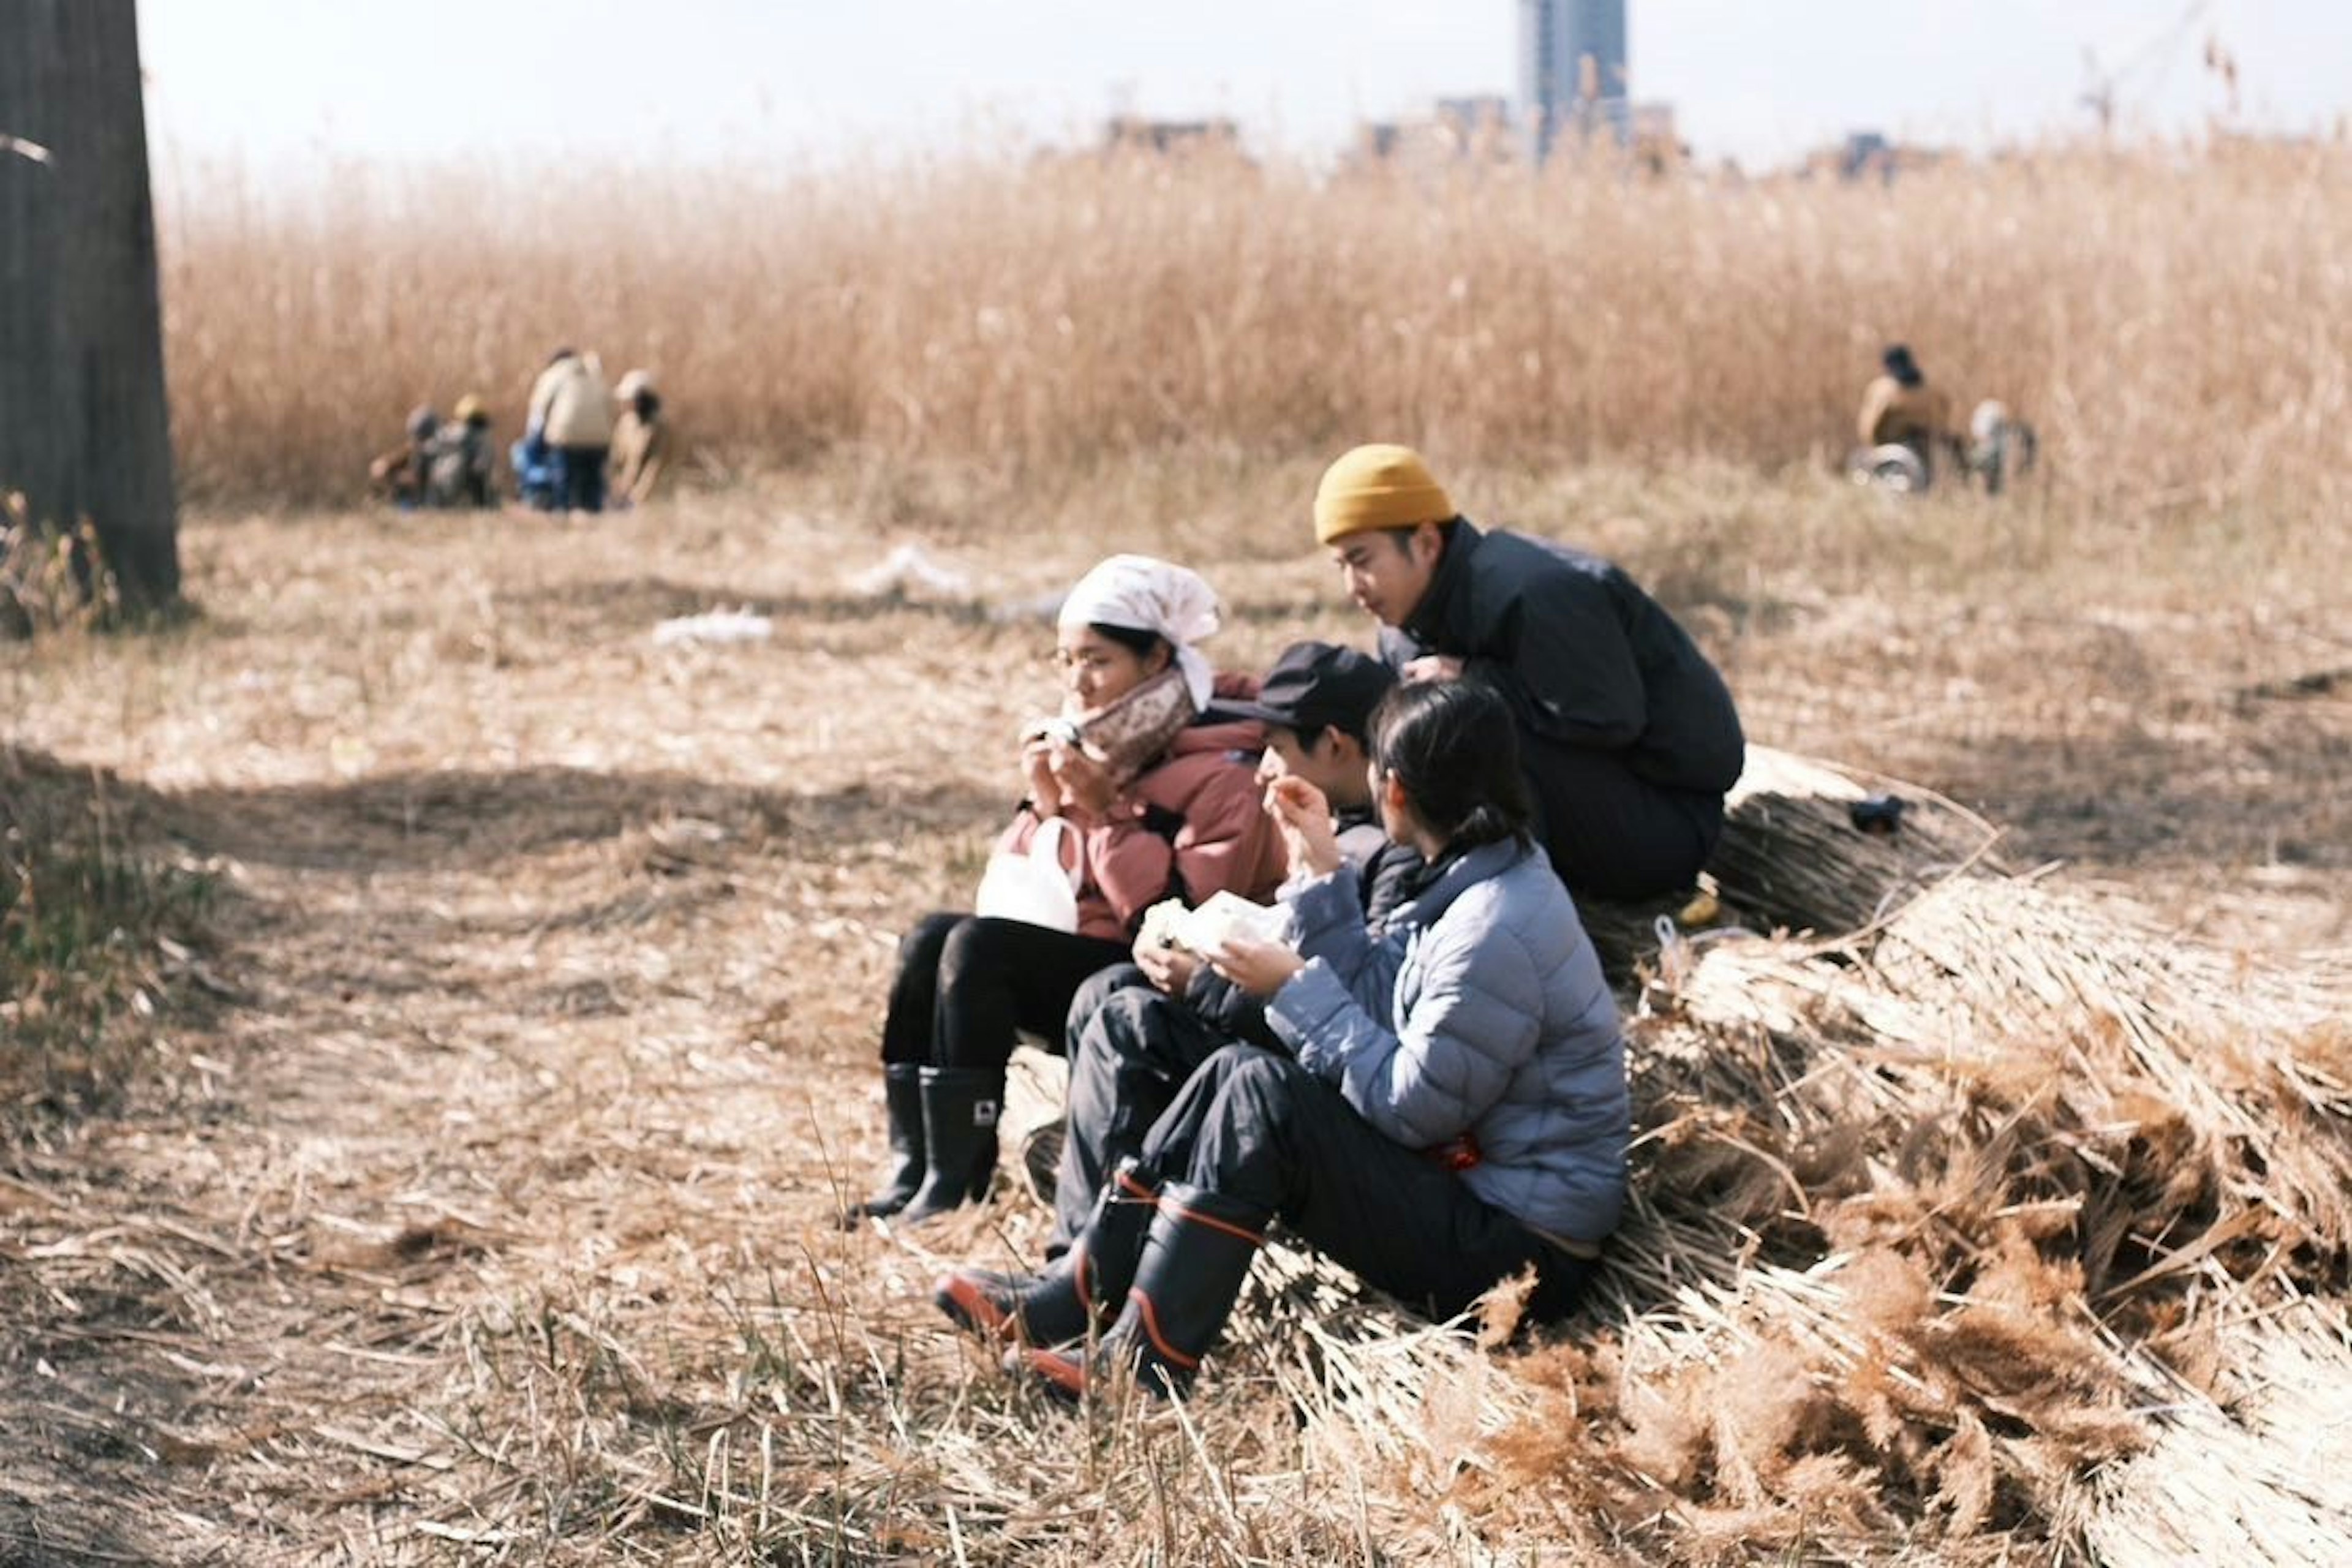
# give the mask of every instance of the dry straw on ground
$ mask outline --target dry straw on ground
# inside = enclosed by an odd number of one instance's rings
[[[1002,740],[1046,689],[1040,626],[1019,611],[1117,536],[1203,560],[1236,611],[1220,654],[1251,665],[1298,633],[1357,635],[1314,562],[1266,541],[1248,489],[1176,526],[1127,478],[1115,529],[963,527],[934,542],[982,600],[861,599],[835,581],[884,553],[858,475],[578,526],[444,517],[198,522],[187,541],[203,619],[152,638],[54,638],[9,653],[14,741],[65,761],[21,767],[72,820],[104,763],[113,815],[220,879],[209,935],[162,984],[115,1110],[85,1117],[17,1105],[0,1176],[0,1539],[22,1552],[190,1562],[1276,1562],[2159,1557],[2210,1542],[2209,1509],[2244,1510],[2242,1549],[2280,1562],[2344,1527],[2340,1420],[2300,1391],[2344,1367],[2346,1094],[2340,959],[2230,913],[2258,885],[2338,942],[2342,910],[2264,844],[2326,859],[2341,708],[2327,692],[2240,700],[2230,694],[2335,657],[2320,606],[2271,600],[2263,639],[2140,563],[2089,618],[2017,599],[2001,620],[1920,565],[1969,521],[1998,558],[2032,516],[1949,505],[1882,515],[1839,491],[1538,487],[1669,595],[1731,668],[1759,731],[1956,782],[2021,817],[1782,757],[1756,773],[1727,865],[1726,900],[1785,936],[1705,937],[1659,959],[1636,1026],[1643,1198],[1602,1304],[1559,1339],[1490,1348],[1361,1298],[1296,1254],[1270,1256],[1249,1319],[1185,1410],[1061,1415],[1010,1387],[925,1300],[939,1258],[1033,1257],[1044,1215],[1019,1194],[918,1234],[840,1233],[829,1217],[879,1152],[871,1049],[892,931],[966,893],[1004,794]],[[2060,878],[2008,875],[2062,852],[2178,900],[2158,929]],[[658,646],[657,620],[724,605],[770,615],[770,643]],[[1913,803],[1893,842],[1853,836],[1850,799],[1893,786]],[[1745,573],[1683,567],[1722,550],[1722,518],[1758,520]],[[1894,554],[1880,597],[1822,598],[1822,579]],[[2043,684],[2048,670],[2096,671],[2110,705]],[[2240,942],[2181,942],[2189,918]]]
[[[1923,810],[1895,847],[1838,830],[1858,789],[1829,770],[1760,752],[1740,815],[1751,847],[1797,819],[1818,885],[1885,894],[1874,931],[1847,942],[1728,932],[1661,957],[1634,1026],[1641,1194],[1602,1300],[1569,1336],[1507,1350],[1509,1291],[1490,1310],[1486,1344],[1400,1315],[1303,1256],[1275,1251],[1202,1399],[1172,1412],[1117,1405],[1069,1418],[998,1384],[984,1358],[923,1323],[919,1299],[876,1315],[866,1270],[921,1276],[992,1233],[1023,1252],[1044,1223],[1026,1206],[917,1238],[800,1237],[748,1299],[740,1279],[671,1317],[639,1292],[662,1243],[652,1234],[519,1313],[495,1260],[530,1237],[443,1203],[393,1233],[293,1213],[264,1226],[330,1312],[331,1348],[352,1363],[341,1397],[268,1423],[268,1471],[311,1489],[354,1463],[390,1468],[407,1503],[350,1542],[368,1561],[452,1541],[523,1561],[546,1549],[643,1551],[648,1530],[687,1531],[719,1550],[877,1559],[1409,1560],[1546,1542],[1570,1554],[1702,1561],[1761,1553],[1862,1561],[1902,1550],[1962,1559],[2095,1549],[2104,1561],[2159,1561],[2210,1537],[2205,1508],[2252,1521],[2236,1560],[2299,1563],[2352,1521],[2340,1414],[2295,1404],[2302,1379],[2352,1371],[2341,1313],[2352,1163],[2352,1046],[2338,1023],[2342,992],[2175,952],[2103,909],[1944,858],[1982,825]],[[37,1154],[12,1191],[39,1199],[57,1238],[17,1252],[49,1293],[110,1293],[175,1365],[204,1379],[254,1380],[215,1275],[247,1256],[237,1237],[158,1217],[75,1229],[65,1173]],[[234,1438],[188,1405],[167,1422],[78,1407],[73,1373],[23,1416],[175,1465],[224,1462]],[[740,817],[692,833],[656,825],[625,853],[671,878],[717,868],[694,851],[757,829]],[[699,1183],[672,1162],[635,1150],[644,1175],[677,1171],[666,1232],[691,1237]],[[579,1132],[561,1112],[535,1133],[558,1163]],[[448,1299],[469,1274],[486,1289],[468,1308]],[[1730,878],[1734,904],[1772,896]]]

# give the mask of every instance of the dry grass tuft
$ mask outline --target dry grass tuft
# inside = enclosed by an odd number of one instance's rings
[[[162,1011],[183,1012],[224,990],[198,953],[215,895],[216,871],[169,840],[161,814],[145,791],[100,770],[69,768],[41,753],[0,742],[0,1103],[85,1109],[110,1097]]]
[[[68,630],[87,630],[113,624],[121,613],[119,584],[106,562],[94,531],[88,524],[68,532],[32,520],[21,492],[0,491],[0,643]]]

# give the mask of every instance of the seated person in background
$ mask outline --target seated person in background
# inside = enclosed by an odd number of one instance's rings
[[[660,398],[648,374],[640,368],[626,371],[614,392],[618,410],[612,437],[609,486],[615,505],[638,506],[651,498],[674,457],[674,435],[669,423],[662,416]]]
[[[369,493],[375,498],[389,500],[405,510],[425,503],[427,480],[428,450],[441,425],[437,414],[428,405],[421,405],[411,411],[405,424],[405,439],[371,460],[369,467]]]
[[[426,505],[443,508],[484,508],[495,504],[495,451],[487,412],[478,395],[468,394],[459,399],[452,419],[439,427],[432,441],[427,457]]]
[[[1059,612],[1057,659],[1064,676],[1063,714],[1024,735],[1020,760],[1027,795],[997,847],[1024,853],[1050,822],[1075,849],[1076,930],[1059,930],[1011,919],[945,911],[923,917],[901,942],[880,1045],[894,1171],[880,1191],[852,1213],[920,1219],[986,1196],[997,1159],[997,1118],[1017,1031],[1058,1040],[1075,992],[1089,974],[1123,959],[1147,909],[1171,895],[1196,903],[1223,889],[1254,900],[1268,897],[1282,877],[1281,841],[1261,808],[1255,770],[1264,734],[1255,721],[1221,719],[1209,710],[1213,697],[1246,697],[1251,682],[1215,677],[1196,645],[1219,628],[1214,592],[1192,571],[1145,556],[1118,554],[1101,563],[1076,584]]]
[[[1890,344],[1882,355],[1883,374],[1867,384],[1857,416],[1856,433],[1864,449],[1894,445],[1908,448],[1918,460],[1927,481],[1933,483],[1938,452],[1958,458],[1967,448],[1953,423],[1950,398],[1939,388],[1929,385],[1906,344]]]
[[[1292,858],[1315,879],[1289,894],[1295,944],[1230,939],[1211,958],[1222,974],[1262,999],[1288,1054],[1234,1043],[1203,1063],[1145,1135],[1139,1157],[1112,1173],[1072,1248],[1037,1277],[943,1279],[934,1300],[962,1326],[1013,1346],[1007,1365],[1056,1393],[1077,1398],[1128,1367],[1147,1392],[1182,1391],[1221,1332],[1271,1221],[1381,1290],[1440,1321],[1457,1314],[1503,1279],[1533,1268],[1525,1321],[1556,1321],[1580,1302],[1624,1205],[1630,1114],[1622,1038],[1615,1003],[1570,898],[1528,833],[1528,805],[1512,714],[1494,690],[1470,681],[1399,686],[1382,703],[1371,724],[1375,791],[1389,837],[1419,849],[1429,868],[1423,886],[1375,933],[1318,792],[1296,777],[1270,788]]]
[[[562,477],[558,457],[539,430],[530,429],[510,447],[509,462],[516,479],[517,500],[535,510],[549,511],[559,510],[562,501]]]
[[[1485,533],[1460,515],[1416,452],[1379,444],[1348,452],[1326,471],[1314,502],[1315,527],[1355,602],[1381,624],[1381,651],[1406,682],[1474,678],[1500,692],[1513,716],[1535,805],[1533,832],[1576,897],[1634,902],[1689,891],[1721,833],[1725,797],[1745,765],[1745,741],[1732,698],[1720,675],[1675,619],[1615,564],[1564,545],[1501,530]]]
[[[1236,1039],[1279,1048],[1259,1001],[1216,973],[1201,955],[1160,942],[1149,928],[1133,949],[1133,963],[1103,971],[1082,986],[1072,1003],[1066,1036],[1071,1066],[1065,1133],[1055,1188],[1056,1215],[1047,1256],[1057,1256],[1084,1225],[1103,1182],[1119,1161],[1139,1152],[1142,1137],[1191,1073],[1224,1044]],[[1358,870],[1367,921],[1375,930],[1409,894],[1422,865],[1412,847],[1389,841],[1376,815],[1367,772],[1370,715],[1396,678],[1378,658],[1338,645],[1309,640],[1292,645],[1277,658],[1255,700],[1216,703],[1215,711],[1261,721],[1267,736],[1257,778],[1267,786],[1289,776],[1312,784],[1330,805],[1340,852]]]
[[[1985,398],[1973,410],[1969,425],[1969,468],[1982,483],[1987,496],[2001,495],[2010,480],[2021,478],[2034,467],[2038,455],[2038,436],[2032,425],[2016,417],[2003,403]]]

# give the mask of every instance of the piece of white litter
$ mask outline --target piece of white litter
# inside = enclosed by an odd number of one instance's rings
[[[962,574],[945,567],[932,559],[918,543],[903,543],[895,548],[881,563],[848,576],[847,584],[854,592],[866,596],[881,596],[906,590],[910,585],[944,596],[961,598],[971,595],[971,581]]]
[[[657,647],[698,643],[732,643],[767,640],[772,635],[772,618],[745,610],[717,610],[662,621],[654,628],[653,638]]]
[[[1055,619],[1066,595],[1057,590],[1017,600],[993,604],[988,607],[988,617],[993,622],[1007,623],[1041,620],[1050,622]]]

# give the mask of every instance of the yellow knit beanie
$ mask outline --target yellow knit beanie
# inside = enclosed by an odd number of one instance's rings
[[[1456,515],[1454,506],[1418,453],[1400,445],[1374,444],[1357,447],[1335,461],[1323,475],[1315,499],[1314,514],[1318,542],[1326,544],[1361,531],[1415,526],[1423,522],[1444,521]]]

